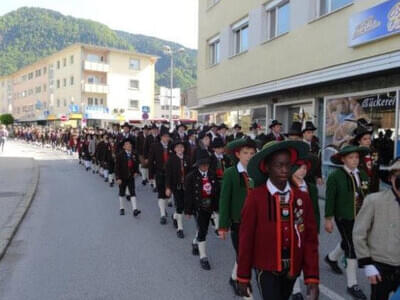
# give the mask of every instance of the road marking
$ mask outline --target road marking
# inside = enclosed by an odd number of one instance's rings
[[[326,296],[330,299],[335,300],[346,300],[346,299],[336,293],[324,285],[322,284],[319,285],[320,291],[320,292]]]

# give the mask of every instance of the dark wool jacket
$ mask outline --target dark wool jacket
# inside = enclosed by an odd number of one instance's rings
[[[185,192],[184,194],[185,202],[184,206],[185,214],[189,215],[193,214],[200,209],[202,198],[202,176],[199,170],[196,168],[186,176],[185,181]],[[212,211],[216,211],[215,210],[218,204],[219,190],[219,184],[215,174],[212,170],[209,170],[207,175],[210,182],[212,186],[211,196],[210,197],[212,201]]]
[[[136,153],[132,152],[132,158],[134,163],[133,168],[132,170],[129,170],[128,165],[128,159],[127,155],[125,151],[121,151],[117,156],[116,159],[115,170],[115,174],[116,180],[127,180],[130,178],[134,177],[134,174],[139,172],[138,168],[139,164],[138,157]]]

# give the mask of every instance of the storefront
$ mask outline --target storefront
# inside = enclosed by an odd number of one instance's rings
[[[387,166],[392,159],[400,155],[399,140],[399,101],[399,88],[391,88],[355,93],[325,97],[324,102],[324,121],[323,150],[322,154],[324,165],[331,166],[330,158],[333,153],[344,144],[348,143],[352,138],[353,132],[357,125],[355,121],[360,118],[364,118],[373,124],[374,131],[373,136],[373,147],[379,152],[379,160],[382,167]]]

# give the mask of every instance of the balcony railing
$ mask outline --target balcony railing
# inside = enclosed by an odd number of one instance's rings
[[[95,93],[106,94],[109,92],[109,88],[108,85],[95,84],[91,84],[86,83],[83,87],[83,91],[87,93]]]
[[[101,63],[88,61],[84,61],[84,70],[90,71],[103,72],[109,72],[109,65],[105,63]]]

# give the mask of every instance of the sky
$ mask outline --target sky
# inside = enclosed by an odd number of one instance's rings
[[[177,42],[187,47],[197,49],[198,25],[198,0],[100,0],[0,0],[0,16],[24,6],[48,8],[73,17],[89,19],[103,23],[112,29],[126,31],[131,33],[148,35],[171,41]]]

